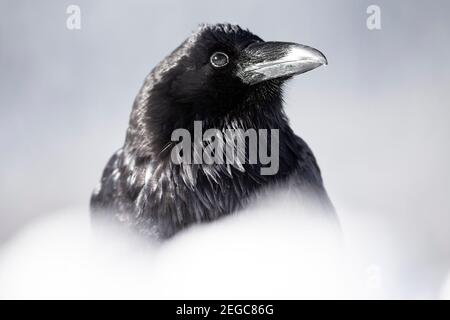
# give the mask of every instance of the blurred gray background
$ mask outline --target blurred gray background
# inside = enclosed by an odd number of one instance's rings
[[[295,131],[309,143],[318,158],[329,193],[344,221],[355,211],[361,219],[383,218],[389,223],[385,233],[401,235],[398,245],[410,255],[412,263],[423,267],[425,279],[430,265],[436,270],[444,270],[450,261],[450,156],[448,139],[450,134],[450,66],[448,62],[450,55],[450,1],[426,1],[320,1],[280,0],[273,2],[249,1],[175,1],[171,0],[135,1],[32,1],[0,0],[0,243],[13,235],[16,230],[37,216],[69,207],[87,205],[92,188],[96,185],[107,159],[123,142],[132,102],[144,78],[154,65],[178,45],[202,22],[228,22],[241,24],[266,40],[292,41],[316,47],[326,54],[330,66],[301,76],[290,82],[286,89],[286,109]],[[380,5],[382,29],[371,31],[366,28],[367,7],[372,4]],[[68,30],[66,9],[71,3],[81,7],[81,30]]]

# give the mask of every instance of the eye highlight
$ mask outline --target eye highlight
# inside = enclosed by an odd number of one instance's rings
[[[210,62],[214,68],[221,68],[225,66],[229,63],[229,60],[228,55],[222,52],[216,52],[210,56]]]

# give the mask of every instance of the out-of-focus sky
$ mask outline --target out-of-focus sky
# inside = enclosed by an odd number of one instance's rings
[[[295,78],[286,86],[286,110],[295,131],[310,144],[320,164],[329,193],[344,221],[354,218],[350,212],[360,212],[358,219],[382,218],[390,227],[380,238],[394,233],[400,239],[397,246],[410,253],[411,262],[428,270],[429,264],[442,269],[450,262],[450,149],[448,141],[450,134],[450,64],[450,23],[448,17],[450,3],[444,0],[428,1],[319,1],[281,0],[274,2],[248,1],[80,1],[26,1],[0,0],[0,242],[13,235],[16,230],[36,216],[74,206],[85,206],[108,158],[122,144],[132,102],[146,74],[195,29],[199,23],[232,22],[250,29],[264,39],[297,42],[318,48],[328,57],[329,66]],[[66,9],[71,3],[81,7],[81,30],[68,30]],[[367,6],[375,4],[381,8],[381,30],[367,30]]]

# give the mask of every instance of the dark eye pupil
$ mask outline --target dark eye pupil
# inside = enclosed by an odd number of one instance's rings
[[[224,53],[220,52],[217,52],[212,55],[210,60],[212,65],[217,68],[223,67],[223,66],[227,65],[229,61],[228,56]]]

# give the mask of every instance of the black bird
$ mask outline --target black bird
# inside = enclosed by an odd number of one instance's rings
[[[325,56],[319,50],[299,44],[280,42],[266,42],[249,31],[230,24],[203,25],[150,72],[134,102],[124,144],[111,158],[105,168],[99,186],[93,193],[91,200],[91,211],[94,217],[109,217],[161,239],[170,237],[191,224],[213,220],[246,208],[265,190],[276,190],[288,186],[311,199],[333,217],[334,210],[323,185],[320,171],[312,152],[305,142],[292,131],[283,109],[282,91],[283,83],[294,75],[304,73],[327,63]],[[261,175],[262,162],[232,166],[225,164],[175,164],[171,159],[171,151],[176,143],[170,138],[175,129],[183,128],[192,133],[195,120],[202,121],[203,129],[214,128],[224,131],[228,128],[255,129],[279,129],[279,171],[272,175]]]

